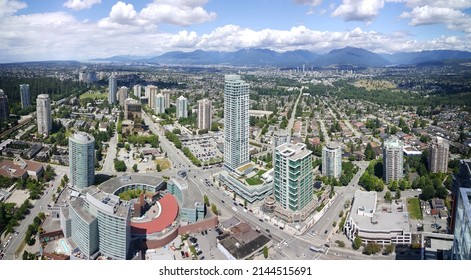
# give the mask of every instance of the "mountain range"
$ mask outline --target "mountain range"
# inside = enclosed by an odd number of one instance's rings
[[[346,47],[341,49],[335,49],[325,54],[319,54],[305,50],[299,50],[283,52],[278,52],[266,49],[260,49],[256,48],[248,49],[244,49],[232,52],[210,51],[197,50],[190,52],[174,51],[165,53],[161,55],[153,57],[121,56],[115,56],[107,58],[96,59],[93,61],[112,62],[136,62],[169,65],[220,65],[243,66],[263,66],[294,67],[303,65],[317,67],[323,67],[333,65],[347,65],[363,67],[379,67],[397,65],[417,65],[429,63],[442,63],[448,60],[471,60],[471,52],[464,51],[444,50],[440,50],[413,52],[401,52],[393,54],[379,54],[364,49],[352,47]]]

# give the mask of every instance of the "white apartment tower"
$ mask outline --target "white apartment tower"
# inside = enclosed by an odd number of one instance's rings
[[[161,114],[165,113],[165,96],[160,93],[156,95],[155,102],[155,106],[154,110],[156,114]]]
[[[38,133],[44,135],[48,135],[52,128],[51,107],[51,102],[48,94],[39,94],[36,101],[37,105],[37,121]]]
[[[161,93],[164,97],[165,99],[165,109],[168,109],[170,106],[170,101],[171,91],[168,89],[163,89],[162,88]]]
[[[124,107],[125,100],[128,98],[128,88],[124,86],[120,87],[117,93],[119,105],[123,107]]]
[[[342,153],[341,146],[337,143],[331,142],[322,148],[322,174],[323,176],[339,178],[342,172]]]
[[[207,99],[203,99],[198,101],[198,129],[202,130],[203,129],[211,129],[212,119],[212,102]]]
[[[188,101],[186,97],[181,96],[177,99],[176,106],[176,118],[178,119],[183,118],[187,118],[188,116]]]
[[[148,98],[148,104],[151,109],[154,109],[155,107],[155,98],[158,93],[158,87],[153,85],[148,85],[145,89],[145,93]]]
[[[250,91],[249,84],[242,80],[239,75],[225,75],[224,96],[224,163],[225,169],[231,172],[235,171],[235,169],[249,162],[249,108],[250,102],[249,95]]]
[[[20,85],[21,105],[23,109],[27,108],[31,106],[31,97],[30,95],[29,84],[20,84]]]
[[[117,91],[117,82],[116,78],[114,74],[111,74],[109,78],[109,88],[108,99],[108,103],[112,105],[115,104],[116,104],[117,100],[117,95],[116,97]]]
[[[403,176],[403,142],[398,139],[397,137],[393,136],[385,141],[383,145],[383,177],[388,185],[392,181],[401,179]]]
[[[447,172],[449,153],[449,142],[441,137],[437,137],[430,143],[429,150],[429,168],[430,172],[435,173],[445,173]]]

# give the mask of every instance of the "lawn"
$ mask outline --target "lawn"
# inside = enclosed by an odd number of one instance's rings
[[[155,160],[155,163],[160,165],[161,169],[162,170],[169,169],[170,167],[170,163],[168,159],[159,159]]]
[[[407,208],[411,219],[420,220],[424,219],[423,218],[423,217],[420,206],[419,198],[414,198],[416,197],[407,199]]]
[[[263,181],[256,176],[255,176],[251,178],[247,178],[246,181],[249,185],[259,185],[263,183]]]
[[[93,92],[95,93],[87,93],[80,95],[80,100],[87,99],[87,98],[94,99],[105,99],[107,98],[107,94],[105,92],[104,94],[97,92]]]

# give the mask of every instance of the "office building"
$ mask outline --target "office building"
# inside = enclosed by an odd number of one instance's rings
[[[155,109],[155,98],[158,93],[158,87],[153,85],[147,85],[145,89],[145,95],[147,96],[148,100],[148,104],[151,109]]]
[[[125,103],[125,101],[128,97],[128,88],[124,86],[122,87],[120,87],[117,94],[119,105],[122,107],[124,107]]]
[[[372,242],[382,245],[394,244],[399,245],[410,245],[412,241],[412,234],[410,230],[410,225],[408,213],[403,210],[408,208],[401,202],[395,207],[391,207],[390,211],[386,212],[381,209],[381,206],[377,205],[378,198],[377,193],[373,191],[369,192],[357,190],[354,195],[352,207],[344,226],[343,230],[349,240],[353,241],[357,236],[361,238],[364,245]]]
[[[437,137],[429,144],[429,171],[433,173],[446,173],[448,166],[449,146],[449,142],[441,137]]]
[[[37,121],[38,133],[44,135],[48,135],[52,128],[51,107],[51,102],[48,94],[39,94],[36,100],[37,114]]]
[[[162,88],[161,93],[164,97],[165,99],[165,109],[168,109],[170,106],[170,101],[171,91],[168,89],[163,89]]]
[[[93,184],[95,179],[95,140],[93,136],[84,132],[77,132],[69,137],[69,157],[70,181],[73,186],[81,189],[86,188]]]
[[[156,114],[161,114],[165,113],[165,96],[160,93],[156,95],[155,100],[155,106],[154,110]]]
[[[212,118],[212,102],[207,99],[203,99],[198,101],[198,129],[202,130],[203,129],[211,130]]]
[[[342,175],[342,150],[340,144],[333,142],[331,142],[322,148],[322,175],[324,176],[338,178]]]
[[[27,108],[31,106],[31,99],[29,87],[29,84],[20,84],[21,105],[21,106],[23,109]]]
[[[108,103],[112,105],[115,104],[116,104],[117,100],[117,95],[116,97],[117,91],[117,80],[114,74],[111,74],[110,78],[109,76],[109,88],[108,99]]]
[[[176,118],[178,119],[183,118],[187,118],[188,116],[188,101],[186,97],[180,96],[181,97],[177,98],[176,107]]]
[[[2,89],[0,89],[0,120],[8,120],[9,118],[9,104],[7,95],[6,95]]]
[[[392,181],[401,179],[403,176],[403,142],[398,139],[397,137],[393,136],[386,140],[383,145],[383,177],[388,185]]]
[[[294,144],[286,143],[277,147],[276,150],[274,164],[274,191],[273,191],[275,199],[283,208],[293,211],[298,211],[304,208],[308,203],[312,201],[314,191],[312,167],[311,151],[307,149],[305,144],[301,143]]]
[[[141,116],[141,105],[137,100],[130,98],[125,99],[124,114],[125,119],[128,119],[132,120],[136,118],[140,118]]]
[[[250,91],[249,84],[242,80],[239,75],[225,75],[224,96],[224,168],[230,172],[234,172],[236,168],[246,164],[250,161],[249,154],[249,110],[250,102],[249,95]]]
[[[452,260],[471,260],[471,188],[459,188],[456,204],[456,210],[454,220],[455,220],[454,227],[454,238],[452,250]]]

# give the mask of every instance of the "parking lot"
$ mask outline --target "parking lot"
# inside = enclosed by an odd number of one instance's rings
[[[217,141],[213,138],[207,138],[203,139],[196,139],[183,141],[183,145],[189,148],[190,150],[203,164],[208,163],[214,163],[221,162],[223,157],[222,153],[221,153],[217,147]]]
[[[227,259],[217,248],[217,243],[216,238],[219,234],[213,229],[211,230],[207,230],[201,233],[195,234],[190,234],[187,240],[181,242],[180,236],[175,239],[173,243],[176,248],[174,255],[176,260],[190,260],[194,259],[191,253],[190,246],[194,247],[197,254],[196,260],[213,260],[211,259],[223,260]],[[183,246],[175,246],[183,243]]]

